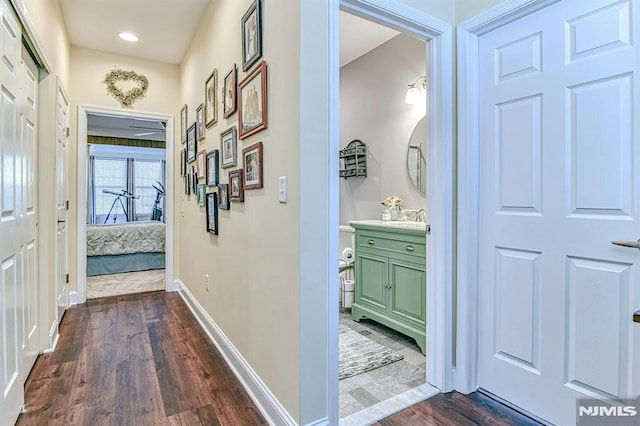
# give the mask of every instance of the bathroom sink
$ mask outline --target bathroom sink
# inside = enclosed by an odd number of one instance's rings
[[[378,226],[405,229],[413,229],[422,230],[426,231],[428,225],[424,222],[412,221],[393,221],[371,220],[358,220],[354,221],[351,221],[350,224],[357,224]]]

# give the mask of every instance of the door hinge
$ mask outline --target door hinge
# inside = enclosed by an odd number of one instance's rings
[[[68,212],[69,208],[69,200],[66,200],[65,204],[65,208]]]
[[[68,127],[64,130],[64,134],[66,138],[67,136],[67,139],[70,135],[70,128]]]
[[[68,272],[65,276],[65,279],[67,285],[69,282],[69,275]]]

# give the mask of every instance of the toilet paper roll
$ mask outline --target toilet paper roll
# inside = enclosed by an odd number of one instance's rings
[[[341,258],[346,261],[349,262],[353,260],[354,256],[353,249],[348,247],[342,251]]]

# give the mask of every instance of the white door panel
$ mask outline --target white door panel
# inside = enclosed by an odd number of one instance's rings
[[[56,233],[56,302],[57,322],[59,323],[65,311],[69,306],[68,265],[67,215],[68,211],[68,189],[67,174],[69,111],[69,101],[59,78],[57,84],[56,132],[56,168],[55,195],[57,224]]]
[[[632,313],[640,307],[640,251],[611,245],[610,241],[640,239],[640,148],[633,124],[639,122],[638,104],[638,43],[637,12],[630,1],[565,0],[481,36],[479,41],[480,75],[480,201],[479,386],[549,421],[559,424],[576,424],[576,399],[589,397],[616,401],[639,394],[640,386],[640,326],[631,323]]]
[[[20,27],[5,1],[0,4],[0,391],[0,411],[3,424],[14,424],[23,403],[23,392],[20,367],[23,320],[21,306],[22,301],[21,270],[21,249],[19,224],[21,187],[20,146],[19,142],[20,126],[19,106],[20,100],[20,66],[21,36]]]

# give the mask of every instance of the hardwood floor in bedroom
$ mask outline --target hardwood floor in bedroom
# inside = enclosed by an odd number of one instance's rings
[[[133,424],[148,425],[263,425],[267,424],[241,385],[189,311],[177,293],[153,292],[96,299],[69,309],[62,320],[60,340],[54,354],[39,356],[26,385],[26,413],[19,417],[17,425],[69,424],[80,425],[104,424],[113,425]]]

